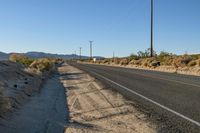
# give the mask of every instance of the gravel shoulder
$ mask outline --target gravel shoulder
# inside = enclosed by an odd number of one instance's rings
[[[145,114],[136,109],[133,105],[134,103],[127,100],[120,94],[114,91],[110,88],[106,87],[94,78],[82,71],[66,64],[59,68],[61,75],[60,79],[63,84],[65,88],[68,106],[69,110],[70,122],[66,126],[65,133],[71,133],[75,132],[78,133],[87,132],[91,133],[98,132],[110,132],[139,133],[155,133],[157,128],[156,124],[150,121]]]

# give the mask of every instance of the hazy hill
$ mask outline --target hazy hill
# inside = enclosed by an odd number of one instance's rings
[[[1,52],[0,53],[0,60],[7,60],[9,58],[9,54]]]
[[[44,58],[48,57],[53,58],[57,58],[68,59],[79,58],[79,55],[71,54],[72,55],[62,54],[55,54],[40,52],[26,52],[28,53],[24,53],[27,57],[32,58]],[[8,60],[9,57],[11,53],[6,53],[0,52],[0,60]],[[90,57],[86,56],[82,56],[82,58],[85,58],[86,59]],[[96,56],[94,57],[97,58],[102,58],[104,57]]]

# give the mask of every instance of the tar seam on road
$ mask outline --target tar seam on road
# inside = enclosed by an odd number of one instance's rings
[[[186,116],[184,116],[184,115],[177,112],[163,105],[161,105],[161,104],[146,97],[128,88],[113,81],[95,72],[90,72],[112,83],[132,93],[152,103],[172,113],[192,123],[200,127],[200,123]]]

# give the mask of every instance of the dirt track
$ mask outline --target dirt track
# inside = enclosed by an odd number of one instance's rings
[[[123,98],[123,96],[118,93],[111,90],[111,89],[107,88],[91,77],[87,74],[71,66],[66,65],[59,69],[62,74],[61,80],[66,88],[66,92],[70,114],[71,122],[66,127],[66,133],[72,133],[77,132],[75,133],[89,132],[93,133],[94,132],[110,132],[139,133],[151,133],[156,132],[156,126],[147,120],[145,115],[134,108],[130,102]]]

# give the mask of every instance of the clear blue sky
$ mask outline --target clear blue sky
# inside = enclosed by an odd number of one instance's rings
[[[16,52],[39,51],[54,53],[60,53],[69,54],[74,53],[75,49],[78,53],[80,45],[83,49],[83,55],[89,55],[89,40],[94,40],[94,54],[104,56],[112,56],[113,50],[117,56],[126,56],[131,53],[135,53],[140,50],[143,50],[149,47],[150,35],[150,0],[0,0],[0,51],[7,52]],[[155,0],[155,50],[158,51],[164,50],[170,52],[181,54],[186,52],[191,53],[200,53],[200,0]]]

